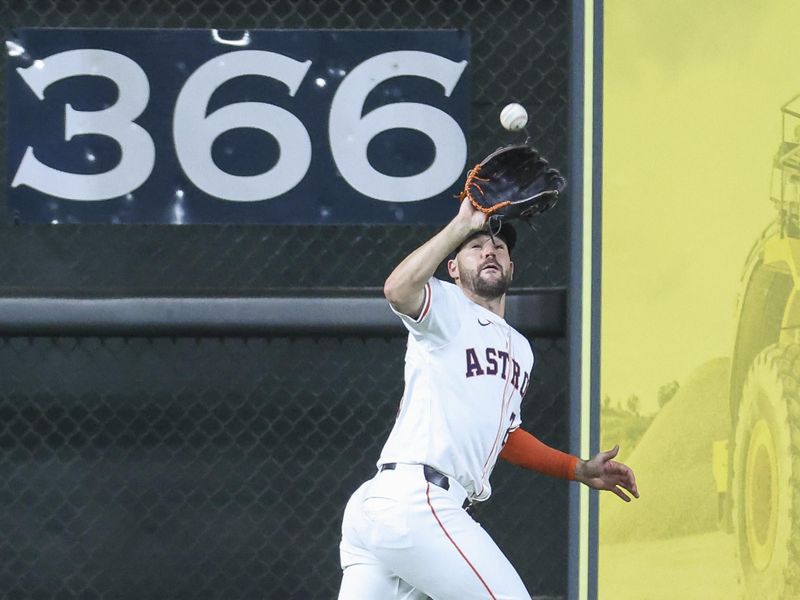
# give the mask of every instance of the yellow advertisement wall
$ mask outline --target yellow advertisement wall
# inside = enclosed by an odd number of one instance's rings
[[[800,2],[793,0],[607,0],[604,5],[601,405],[601,445],[621,444],[620,458],[635,468],[642,499],[627,505],[611,494],[600,495],[598,597],[605,600],[800,598],[800,359],[800,303],[793,294],[800,265],[800,228],[798,220],[800,161],[793,152],[800,137],[800,119],[780,109],[800,92]],[[800,99],[787,108],[800,114]]]

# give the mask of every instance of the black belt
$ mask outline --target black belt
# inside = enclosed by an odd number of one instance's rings
[[[422,464],[423,472],[425,480],[432,484],[445,490],[449,490],[450,486],[449,480],[447,476],[429,465]],[[396,469],[398,463],[386,463],[379,466],[379,471],[390,470]],[[461,507],[471,513],[471,503],[467,497]]]

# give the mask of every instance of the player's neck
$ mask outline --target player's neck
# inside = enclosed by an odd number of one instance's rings
[[[504,318],[506,294],[503,294],[502,296],[494,298],[487,298],[476,294],[470,290],[463,287],[459,286],[466,297],[477,304]]]

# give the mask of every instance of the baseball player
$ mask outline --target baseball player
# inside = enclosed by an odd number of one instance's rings
[[[344,512],[340,555],[343,572],[339,600],[410,600],[531,599],[520,577],[493,540],[465,509],[472,503],[487,500],[491,494],[490,475],[498,457],[548,475],[578,481],[596,489],[611,490],[626,502],[639,495],[632,470],[613,460],[618,449],[600,453],[587,462],[549,447],[521,428],[520,404],[529,386],[534,359],[529,342],[503,320],[507,288],[514,272],[510,254],[517,235],[507,222],[495,236],[486,232],[486,216],[467,202],[462,202],[458,213],[446,227],[403,260],[387,278],[384,289],[386,298],[409,332],[405,366],[405,390],[393,428],[379,458],[377,474],[354,492]],[[453,284],[432,277],[438,265],[455,252],[446,265]]]

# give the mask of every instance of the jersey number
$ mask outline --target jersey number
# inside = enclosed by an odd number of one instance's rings
[[[512,411],[510,418],[510,425],[506,432],[502,441],[501,449],[503,447],[504,447],[508,440],[510,434],[513,428],[513,423],[516,415]]]

